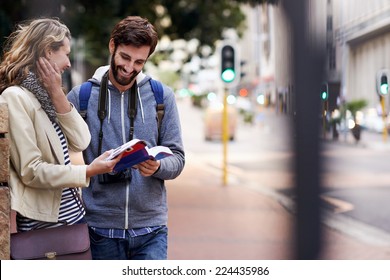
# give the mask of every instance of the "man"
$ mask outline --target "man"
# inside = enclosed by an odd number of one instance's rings
[[[85,159],[87,163],[104,151],[115,148],[134,138],[146,141],[149,147],[160,145],[168,147],[172,150],[173,156],[158,161],[148,160],[118,174],[108,174],[92,177],[90,185],[83,193],[83,197],[87,211],[86,219],[90,227],[91,247],[93,259],[167,259],[167,199],[164,181],[176,178],[183,170],[185,161],[179,117],[174,95],[171,89],[163,85],[165,107],[161,127],[157,125],[156,102],[149,80],[152,78],[143,73],[142,69],[150,55],[154,52],[158,39],[155,29],[146,19],[134,16],[130,16],[117,23],[110,36],[109,47],[111,58],[110,66],[99,67],[90,80],[93,84],[88,105],[86,121],[91,131],[92,140],[85,153]],[[81,86],[77,86],[68,93],[68,100],[80,110],[79,92]],[[100,111],[101,121],[98,115],[98,104],[106,103]],[[105,95],[106,100],[99,101],[99,94]],[[135,111],[135,116],[130,113]]]

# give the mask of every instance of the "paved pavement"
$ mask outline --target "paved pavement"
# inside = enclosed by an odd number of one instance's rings
[[[175,180],[168,182],[169,218],[169,259],[174,260],[283,260],[294,259],[294,223],[293,202],[287,197],[274,190],[258,187],[249,176],[246,180],[243,173],[238,181],[232,174],[227,186],[222,185],[221,171],[217,168],[212,168],[198,160],[197,155],[188,153],[185,168],[180,177]],[[367,260],[390,259],[390,243],[375,242],[375,237],[370,239],[370,229],[359,230],[352,220],[329,220],[323,223],[322,230],[323,241],[319,259],[330,260]],[[333,145],[357,145],[369,149],[375,149],[390,150],[390,146],[383,139],[381,134],[367,133],[360,143],[356,144],[349,136]],[[354,228],[358,234],[339,230],[337,226],[332,226],[341,222],[345,228]]]

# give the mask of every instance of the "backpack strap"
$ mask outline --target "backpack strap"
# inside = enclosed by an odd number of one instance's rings
[[[92,87],[92,83],[88,81],[81,84],[79,95],[80,109],[80,115],[84,118],[82,119],[86,119],[87,115],[87,111],[88,103],[90,96]]]
[[[160,135],[160,129],[162,121],[164,114],[165,105],[164,104],[164,93],[162,84],[159,81],[152,79],[149,80],[157,104],[156,109],[158,125],[158,130]],[[88,81],[81,84],[79,95],[80,109],[80,114],[85,120],[87,116],[87,111],[88,103],[91,93],[92,86],[92,82]],[[105,119],[105,101],[104,103],[100,109],[98,114],[100,119]]]
[[[164,95],[163,88],[161,82],[158,81],[153,79],[151,79],[149,80],[154,94],[157,105],[156,108],[157,115],[158,127],[159,135],[160,133],[160,129],[162,121],[164,114],[164,110],[165,106],[163,100],[163,93]]]

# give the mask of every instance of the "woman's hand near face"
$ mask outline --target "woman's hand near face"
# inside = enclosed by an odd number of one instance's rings
[[[39,77],[43,85],[47,90],[55,108],[57,113],[63,114],[68,112],[71,110],[71,106],[65,95],[64,91],[62,89],[62,76],[61,72],[57,65],[54,62],[54,67],[46,58],[42,57],[37,61],[37,69]]]
[[[53,67],[50,63],[46,58],[42,57],[37,61],[37,68],[40,80],[42,81],[42,83],[46,89],[49,93],[55,92],[60,89],[61,89],[62,85],[62,78],[61,73],[56,64],[55,63]]]

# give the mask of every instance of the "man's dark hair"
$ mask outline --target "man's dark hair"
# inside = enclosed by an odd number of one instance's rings
[[[116,48],[121,44],[128,45],[132,45],[136,47],[146,46],[150,46],[149,56],[153,53],[156,47],[158,40],[158,35],[153,25],[146,19],[136,16],[128,16],[116,24],[116,25],[112,31],[110,39],[113,39],[115,47]]]

